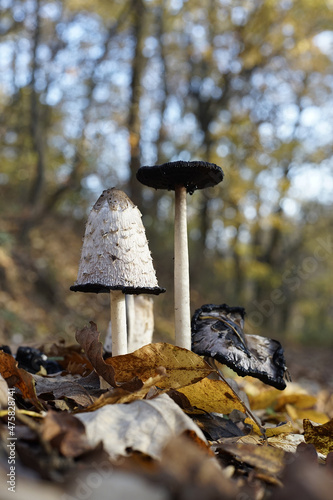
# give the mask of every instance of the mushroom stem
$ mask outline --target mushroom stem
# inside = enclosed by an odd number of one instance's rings
[[[118,290],[110,290],[111,319],[112,337],[112,356],[116,356],[124,354],[127,354],[127,339],[126,316],[126,310],[125,295],[122,291]]]
[[[175,187],[175,214],[174,237],[174,288],[175,310],[175,342],[177,346],[191,350],[191,327],[190,304],[189,262],[187,230],[187,219],[186,188],[177,184]]]

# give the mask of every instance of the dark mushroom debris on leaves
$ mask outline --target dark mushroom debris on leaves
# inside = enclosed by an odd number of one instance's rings
[[[245,309],[241,307],[230,307],[225,304],[218,305],[207,304],[196,310],[192,318],[192,351],[198,354],[212,358],[234,370],[239,375],[244,376],[249,375],[281,390],[285,388],[289,375],[286,366],[282,346],[278,341],[256,335],[243,334],[244,325]]]

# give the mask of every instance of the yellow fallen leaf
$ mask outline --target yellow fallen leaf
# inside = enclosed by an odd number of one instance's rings
[[[263,390],[255,395],[247,393],[251,409],[254,410],[265,409],[271,406],[277,399],[280,396],[281,392],[280,390],[273,388],[269,388],[271,389]]]
[[[312,443],[315,447],[318,452],[327,455],[328,453],[333,451],[333,419],[326,423],[318,426],[314,425],[307,418],[303,422],[304,434],[304,438],[306,443]]]
[[[282,434],[288,434],[294,431],[294,427],[290,421],[288,421],[288,422],[282,425],[270,428],[267,428],[265,433],[267,438],[274,436],[276,436]]]
[[[257,423],[252,419],[248,417],[244,420],[244,423],[252,425],[253,432],[259,436],[262,436],[263,434],[263,432]],[[252,436],[252,433],[251,434]]]
[[[192,406],[208,412],[215,412],[225,414],[229,414],[235,409],[245,413],[247,410],[245,406],[226,382],[222,380],[212,380],[204,377],[201,381],[189,386],[184,387],[178,391],[182,393],[188,398]]]
[[[304,410],[296,408],[293,408],[293,413],[294,415],[293,420],[300,419],[298,420],[308,419],[314,422],[321,424],[323,424],[329,421],[329,417],[325,414],[316,410],[312,409],[308,409]],[[288,413],[291,417],[290,412],[290,408],[288,408]]]
[[[297,410],[294,406],[290,404],[286,404],[285,406],[285,410],[290,418],[294,421],[296,421],[298,419],[298,415]]]
[[[143,382],[156,375],[156,370],[160,367],[165,367],[168,377],[164,377],[157,386],[165,390],[170,388],[177,389],[192,384],[194,384],[210,374],[213,370],[201,357],[191,351],[166,343],[158,343],[154,344],[149,344],[129,354],[109,358],[104,362],[113,368],[116,382],[127,382],[136,377],[140,378]]]
[[[285,408],[287,404],[290,404],[297,408],[301,409],[312,408],[316,403],[317,399],[313,395],[298,393],[293,394],[281,395],[277,400],[275,407],[275,411],[281,411]]]

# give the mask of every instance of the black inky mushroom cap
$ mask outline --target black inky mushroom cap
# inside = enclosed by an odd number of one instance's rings
[[[141,183],[152,188],[159,189],[175,190],[176,186],[184,186],[190,195],[196,190],[215,186],[223,180],[224,175],[222,169],[215,164],[201,161],[176,161],[166,163],[161,165],[151,166],[143,166],[138,169],[136,176]]]
[[[71,286],[70,290],[75,292],[94,293],[108,293],[112,290],[121,290],[125,294],[131,295],[144,294],[149,294],[158,295],[165,292],[166,290],[165,288],[157,287],[142,287],[120,286],[122,285],[114,286],[110,286],[102,284],[96,283],[87,283],[85,284],[80,284]]]
[[[241,307],[230,307],[225,304],[219,305],[207,304],[196,310],[192,318],[192,351],[199,355],[210,357],[234,370],[239,375],[244,376],[249,375],[257,378],[281,390],[287,386],[285,380],[289,375],[286,366],[282,346],[278,341],[256,335],[250,335],[243,332],[245,309]]]

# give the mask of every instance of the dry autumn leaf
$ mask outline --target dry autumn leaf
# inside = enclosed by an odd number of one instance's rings
[[[190,402],[192,406],[207,412],[214,412],[229,415],[234,409],[250,416],[244,421],[252,425],[254,431],[260,435],[262,432],[257,422],[253,421],[253,415],[238,395],[237,395],[226,381],[220,379],[216,380],[205,378],[197,383],[181,389],[178,391],[185,395]]]
[[[15,359],[12,355],[8,354],[3,351],[0,351],[0,372],[3,377],[6,381],[9,387],[17,387],[21,392],[23,397],[31,402],[36,408],[40,410],[44,409],[42,403],[38,400],[35,389],[35,384],[33,376],[29,373],[23,369],[17,367],[17,363]]]
[[[167,343],[158,343],[154,344],[149,344],[129,354],[108,358],[105,363],[114,369],[115,379],[118,382],[127,382],[131,380],[136,376],[145,381],[151,377],[155,376],[157,369],[162,366],[166,369],[167,376],[160,381],[159,387],[163,389],[177,389],[197,382],[210,374],[213,370],[201,357],[190,351]]]
[[[308,419],[320,424],[323,424],[329,421],[329,419],[327,415],[316,410],[311,408],[307,409],[300,409],[290,404],[286,404],[285,410],[291,419],[295,421],[298,420]]]
[[[278,426],[267,428],[266,427],[265,433],[267,438],[283,434],[288,434],[294,431],[295,430],[291,422],[289,421],[284,424]]]
[[[82,407],[86,407],[93,403],[94,399],[87,389],[82,384],[81,379],[72,375],[49,377],[44,377],[37,374],[33,375],[36,385],[36,394],[43,399],[48,396],[47,400],[70,399]]]
[[[103,348],[102,344],[99,341],[99,337],[100,335],[94,322],[90,322],[90,327],[85,327],[81,330],[77,331],[75,337],[77,341],[84,350],[89,360],[94,368],[98,374],[112,386],[114,387],[116,386],[113,367],[109,364],[106,364],[102,356]]]
[[[302,394],[294,393],[296,394],[283,394],[278,397],[276,403],[274,407],[275,411],[280,411],[284,410],[287,404],[291,404],[297,408],[302,409],[312,408],[316,403],[316,397],[309,394],[300,393]]]
[[[165,476],[170,482],[176,480],[178,484],[185,484],[184,493],[180,498],[191,498],[192,500],[205,499],[208,497],[206,487],[210,493],[209,498],[228,500],[239,498],[241,500],[241,495],[237,496],[238,491],[235,483],[225,475],[215,458],[207,460],[207,454],[187,438],[181,436],[171,439],[163,451],[160,466],[163,470]]]
[[[193,407],[209,412],[213,412],[225,414],[229,414],[234,410],[238,410],[246,414],[246,408],[239,398],[225,381],[221,380],[213,380],[205,378],[195,384],[179,389],[179,392],[183,393],[188,399]]]
[[[229,443],[227,444],[223,444],[217,449],[228,453],[235,457],[238,461],[246,463],[260,470],[272,475],[275,475],[281,472],[284,466],[284,460],[285,452],[281,449],[271,447],[266,445],[261,446],[239,443]]]
[[[260,435],[262,432],[258,424],[253,420],[252,415],[249,410],[239,397],[233,390],[225,380],[214,380],[205,378],[195,384],[183,388],[177,391],[186,396],[192,406],[207,412],[214,412],[228,415],[234,410],[238,410],[243,413],[248,415],[252,418],[247,418],[246,422],[252,425],[254,431]]]
[[[295,434],[291,433],[287,434],[283,433],[284,434],[274,435],[268,438],[269,445],[278,448],[280,448],[286,452],[295,453],[299,445],[304,442],[304,436],[301,434]]]
[[[147,394],[150,389],[156,385],[159,385],[164,375],[157,375],[154,377],[152,377],[143,383],[142,387],[138,388],[138,390],[131,392],[127,391],[122,388],[117,388],[111,389],[104,393],[90,405],[83,410],[77,412],[79,413],[84,412],[89,412],[94,411],[106,405],[113,404],[117,404],[128,403],[139,399],[143,399]]]
[[[72,345],[65,345],[63,341],[59,341],[59,343],[55,343],[50,346],[46,345],[40,346],[40,350],[46,354],[49,357],[57,360],[58,364],[62,367],[63,370],[74,375],[79,374],[84,377],[93,371],[93,367],[89,361],[86,355],[81,352],[81,346],[76,344]]]
[[[0,410],[4,408],[7,408],[8,402],[8,386],[4,378],[0,374]]]
[[[71,457],[76,457],[80,455],[89,448],[86,438],[84,425],[76,418],[72,415],[66,412],[57,412],[49,410],[41,425],[41,434],[44,441],[50,443],[52,447],[58,449],[64,456]]]
[[[281,391],[275,388],[270,388],[266,389],[262,387],[253,394],[249,391],[247,387],[245,387],[245,391],[248,397],[251,409],[254,410],[265,409],[273,405],[273,404],[281,394]]]
[[[304,438],[306,443],[312,443],[315,447],[318,452],[327,455],[328,453],[333,451],[333,419],[326,423],[322,425],[314,426],[307,418],[303,422],[304,434]]]
[[[132,450],[141,452],[158,459],[162,450],[171,437],[179,435],[188,430],[194,431],[202,441],[206,442],[204,435],[200,430],[169,396],[163,394],[151,400],[138,400],[128,404],[107,405],[95,411],[76,415],[85,425],[87,436],[90,446],[94,447],[102,440],[104,448],[113,458],[119,456],[126,456]]]

